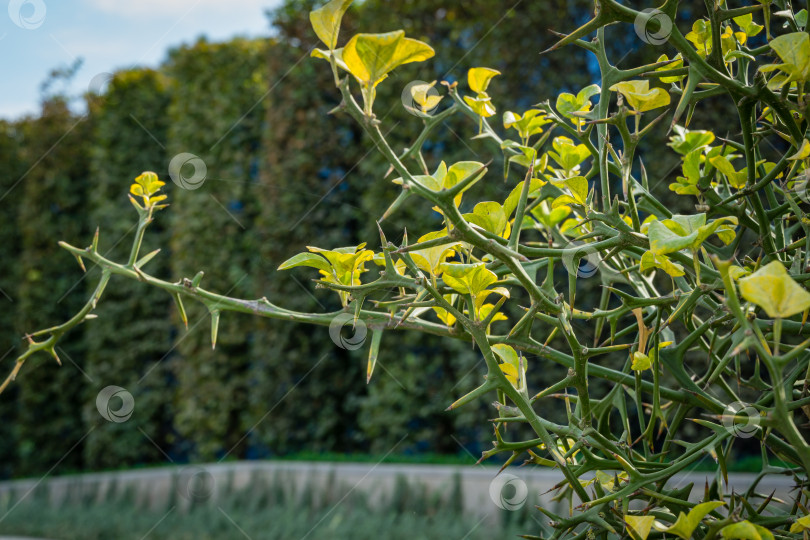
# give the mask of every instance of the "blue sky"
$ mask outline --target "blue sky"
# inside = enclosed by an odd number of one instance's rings
[[[234,2],[219,0],[2,0],[0,12],[0,68],[4,76],[0,80],[0,118],[15,118],[27,113],[34,113],[39,109],[40,85],[52,69],[72,64],[79,56],[85,60],[70,89],[71,93],[80,94],[90,87],[94,89],[105,79],[104,74],[123,68],[143,65],[156,66],[164,59],[169,48],[204,35],[213,41],[222,41],[237,35],[255,37],[269,35],[269,26],[264,11],[279,4],[280,0],[241,0]]]

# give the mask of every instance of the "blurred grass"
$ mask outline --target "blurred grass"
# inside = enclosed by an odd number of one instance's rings
[[[423,488],[399,477],[391,496],[369,498],[359,491],[336,490],[333,482],[318,491],[309,486],[297,489],[277,478],[270,480],[256,479],[246,488],[235,491],[227,487],[209,500],[190,502],[175,489],[167,502],[157,507],[129,492],[112,497],[88,491],[86,486],[70,486],[64,504],[54,506],[43,486],[39,486],[21,502],[13,497],[0,498],[0,516],[6,515],[0,527],[3,534],[29,536],[59,540],[144,540],[230,540],[290,539],[369,540],[383,538],[393,540],[418,538],[427,540],[513,538],[528,531],[538,532],[538,525],[530,516],[536,511],[528,505],[515,512],[503,512],[500,524],[462,513],[463,497],[458,479],[446,495],[427,494]]]

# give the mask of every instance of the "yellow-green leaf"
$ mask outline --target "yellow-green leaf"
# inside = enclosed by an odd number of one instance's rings
[[[739,189],[745,187],[747,180],[747,168],[745,168],[740,171],[736,171],[733,166],[725,156],[720,155],[709,158],[710,163],[717,169],[726,176],[732,187]]]
[[[764,309],[768,316],[772,318],[786,318],[810,308],[810,292],[793,280],[780,261],[773,261],[750,275],[739,279],[740,291],[744,299],[755,304]]]
[[[472,108],[475,113],[483,118],[494,116],[496,112],[494,105],[492,105],[491,98],[484,93],[476,95],[477,97],[464,96],[464,101]]]
[[[683,60],[682,55],[679,53],[672,58],[673,62],[655,69],[655,71],[665,71],[683,68]],[[661,82],[669,84],[681,81],[687,76],[684,75],[680,75],[676,76],[663,76],[659,77]],[[669,60],[666,54],[661,54],[656,62],[661,62]]]
[[[652,365],[649,356],[637,351],[633,353],[633,359],[631,369],[637,371],[643,371],[649,369],[651,369]]]
[[[640,271],[645,272],[654,268],[659,268],[669,275],[673,277],[683,276],[685,274],[683,266],[670,260],[666,255],[659,253],[654,253],[651,251],[647,251],[642,256],[640,263]]]
[[[554,137],[552,143],[553,151],[548,152],[549,157],[552,159],[568,174],[572,173],[581,163],[591,155],[587,147],[583,144],[576,144],[569,138],[564,136]]]
[[[532,109],[527,111],[522,115],[508,110],[503,116],[503,123],[505,129],[513,128],[517,130],[522,139],[527,139],[533,135],[543,133],[542,126],[552,122],[546,118],[546,114],[537,109]]]
[[[283,263],[278,268],[278,270],[287,270],[292,268],[304,266],[311,267],[327,272],[331,272],[331,266],[325,258],[315,253],[308,253],[300,253],[292,257]]]
[[[775,540],[773,535],[768,529],[745,520],[728,525],[722,528],[720,532],[723,538],[729,540],[735,539],[738,540]]]
[[[495,273],[487,269],[484,263],[469,264],[451,263],[444,263],[440,266],[444,273],[443,277],[444,283],[461,294],[468,294],[476,296],[498,280]]]
[[[501,74],[499,71],[484,67],[477,67],[475,68],[471,68],[468,72],[468,83],[471,90],[477,93],[485,93],[492,78]]]
[[[578,92],[576,96],[569,93],[562,93],[557,97],[556,104],[556,108],[559,113],[572,121],[577,127],[581,127],[586,120],[581,117],[591,110],[591,104],[590,99],[601,92],[600,86],[594,84],[584,88]]]
[[[803,532],[810,529],[810,515],[807,515],[798,519],[791,525],[790,532],[795,533]]]
[[[800,147],[797,152],[787,158],[790,160],[802,160],[810,157],[810,143],[807,139],[803,139]]]
[[[644,112],[669,105],[671,101],[670,95],[664,90],[660,88],[649,88],[649,80],[636,80],[617,83],[610,87],[610,90],[618,92],[622,94],[629,105],[637,112]]]
[[[434,50],[424,42],[406,37],[404,31],[400,30],[381,34],[358,34],[352,37],[343,49],[342,58],[349,71],[362,83],[367,86],[372,86],[383,79],[391,71],[401,65],[413,62],[423,61],[434,56]]]
[[[322,7],[310,12],[310,20],[316,34],[323,43],[331,50],[335,49],[337,43],[341,21],[344,14],[353,0],[331,0]]]
[[[783,62],[782,64],[772,64],[760,67],[760,71],[767,72],[781,70],[786,76],[771,81],[768,86],[772,88],[778,88],[789,82],[806,81],[810,79],[810,36],[805,32],[796,32],[780,36],[770,41],[770,45]]]
[[[650,243],[650,250],[657,254],[667,254],[677,252],[683,249],[698,250],[701,244],[711,235],[716,233],[725,244],[730,240],[725,231],[733,232],[725,227],[738,224],[737,217],[721,217],[706,225],[706,215],[701,213],[693,215],[674,215],[671,219],[651,222],[648,231],[648,236]]]
[[[689,540],[693,532],[708,513],[719,507],[724,506],[725,503],[718,501],[712,501],[699,504],[692,508],[688,514],[680,513],[675,524],[669,527],[660,527],[656,522],[656,528],[661,531],[676,535],[685,540]]]
[[[704,148],[711,144],[715,139],[715,135],[711,131],[697,130],[689,130],[679,125],[673,127],[674,134],[670,138],[669,146],[681,155],[687,155],[695,150]]]
[[[454,252],[454,248],[460,243],[449,240],[446,244],[418,250],[411,251],[410,254],[415,264],[421,269],[434,276],[438,276],[442,273],[441,266]],[[447,236],[447,229],[429,233],[417,239],[419,243],[430,241]]]
[[[436,313],[438,317],[443,323],[449,327],[453,325],[456,321],[456,317],[451,313],[442,307],[435,306],[433,309]],[[456,298],[456,294],[447,294],[442,296],[450,305],[454,304]]]
[[[634,540],[646,540],[649,535],[650,531],[655,520],[655,516],[637,516],[627,515],[624,517],[628,532],[633,539]]]
[[[437,93],[430,91],[434,88],[436,81],[431,82],[433,83],[413,85],[410,89],[411,96],[415,103],[419,105],[422,111],[426,113],[436,107],[443,97]]]
[[[498,236],[508,237],[510,230],[508,217],[505,212],[503,206],[496,202],[488,201],[477,203],[473,212],[462,216],[467,222],[472,223]]]

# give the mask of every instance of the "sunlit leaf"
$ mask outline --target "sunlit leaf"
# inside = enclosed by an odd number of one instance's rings
[[[718,170],[726,176],[731,186],[739,189],[745,187],[747,180],[747,167],[740,171],[736,171],[728,159],[725,156],[719,155],[709,159],[710,163]]]
[[[583,206],[587,206],[587,198],[589,190],[588,182],[583,176],[576,176],[564,180],[563,185],[569,189],[570,194],[564,194],[556,198],[552,203],[552,208],[556,208],[570,204]]]
[[[771,64],[760,67],[760,71],[767,72],[778,70],[782,71],[785,75],[776,81],[770,81],[768,86],[772,88],[779,88],[787,83],[808,81],[810,77],[810,36],[805,32],[796,32],[780,36],[771,40],[770,45],[783,62],[782,64]]]
[[[438,317],[444,324],[448,326],[452,326],[456,321],[456,317],[451,313],[445,309],[437,306],[432,308],[436,313]],[[442,296],[446,301],[452,305],[455,302],[456,296],[455,294],[446,294]]]
[[[430,83],[420,84],[411,86],[410,90],[411,96],[415,103],[419,105],[423,113],[429,111],[436,107],[443,97],[435,93],[431,93],[431,89],[435,87],[436,81]]]
[[[752,523],[746,520],[728,525],[719,530],[721,535],[724,539],[730,540],[734,539],[739,540],[774,540],[773,534],[766,528]]]
[[[487,201],[476,204],[473,213],[464,214],[463,218],[470,223],[472,223],[496,235],[507,237],[510,230],[508,217],[504,210],[503,206],[496,202]]]
[[[292,257],[283,263],[278,268],[278,270],[285,270],[303,266],[315,268],[327,272],[331,272],[331,266],[325,258],[315,253],[301,253]]]
[[[637,371],[643,371],[649,369],[651,369],[652,365],[651,360],[647,355],[637,351],[633,353],[633,359],[631,369]]]
[[[558,112],[565,117],[571,119],[574,124],[578,127],[582,127],[586,120],[581,116],[591,110],[591,104],[590,99],[594,96],[599,94],[602,91],[598,85],[594,84],[584,88],[578,92],[576,96],[570,93],[562,93],[558,95],[556,102],[556,108]]]
[[[335,49],[337,43],[341,21],[352,0],[332,0],[321,7],[309,13],[311,23],[316,34],[319,38],[330,50]]]
[[[806,515],[797,519],[791,526],[790,531],[792,533],[797,533],[806,531],[810,531],[810,515]]]
[[[477,93],[485,93],[492,78],[501,74],[499,71],[484,67],[477,67],[469,69],[468,73],[468,83],[471,90]]]
[[[740,278],[738,282],[741,294],[744,299],[757,305],[764,309],[768,316],[772,318],[782,318],[789,317],[810,308],[810,293],[790,277],[782,263],[778,261],[773,261],[749,276]]]
[[[691,41],[700,55],[702,56],[706,56],[711,52],[712,46],[711,38],[712,36],[711,24],[704,19],[698,19],[693,23],[691,31],[685,36],[687,40]]]
[[[461,243],[448,240],[447,244],[418,250],[411,251],[410,254],[415,264],[421,269],[434,276],[440,276],[442,271],[441,266],[450,257],[454,254],[454,248]],[[418,243],[426,242],[447,236],[447,229],[439,231],[432,232],[422,236],[418,239]]]
[[[689,130],[679,125],[673,126],[674,135],[670,137],[669,146],[681,155],[686,155],[695,150],[707,147],[715,140],[715,136],[711,131],[695,130]]]
[[[537,109],[532,109],[527,111],[522,115],[515,113],[511,111],[507,111],[503,116],[503,123],[505,129],[513,128],[517,130],[521,138],[525,140],[532,136],[543,132],[542,126],[552,122],[546,118],[545,113]]]
[[[462,294],[469,294],[475,297],[497,281],[497,276],[491,271],[486,268],[484,263],[467,264],[453,263],[445,263],[441,266],[444,273],[442,277],[446,285]]]
[[[372,85],[382,80],[390,71],[403,64],[425,60],[434,56],[434,50],[424,42],[405,37],[404,31],[400,30],[381,34],[358,34],[352,37],[343,49],[342,58],[349,70],[358,80],[367,85]]]
[[[650,88],[649,84],[649,80],[636,80],[617,83],[610,87],[610,90],[618,92],[622,94],[629,105],[637,112],[644,112],[669,105],[671,101],[670,95],[664,90],[660,88]]]
[[[683,266],[670,260],[667,256],[659,253],[654,253],[651,251],[647,251],[642,256],[640,263],[640,269],[642,272],[646,272],[655,268],[659,268],[672,277],[676,277],[685,275]]]
[[[669,527],[660,527],[657,522],[655,523],[656,529],[665,532],[676,535],[685,540],[689,540],[693,532],[708,513],[726,504],[718,501],[711,501],[696,505],[688,514],[680,513],[675,524]]]
[[[514,348],[508,345],[502,344],[496,344],[491,346],[492,351],[503,361],[500,365],[501,370],[509,381],[514,387],[519,388],[521,376],[520,364],[520,360],[518,355]]]
[[[655,520],[655,516],[639,516],[625,515],[624,520],[627,525],[627,529],[633,539],[634,540],[646,540],[649,535],[653,524]]]
[[[552,146],[554,150],[548,152],[549,157],[553,160],[567,173],[573,172],[581,162],[591,156],[590,152],[585,144],[575,144],[573,140],[564,136],[560,136],[553,139]]]
[[[761,32],[764,27],[753,22],[753,13],[747,13],[747,14],[733,18],[734,22],[742,29],[746,36],[751,37],[755,36]]]
[[[678,69],[684,67],[682,55],[679,53],[673,57],[673,61],[666,65],[659,67],[654,71],[664,71]],[[674,76],[663,76],[659,77],[661,82],[669,84],[678,82],[684,79],[687,75],[678,75]],[[656,62],[661,62],[669,60],[666,54],[662,54],[657,60]]]

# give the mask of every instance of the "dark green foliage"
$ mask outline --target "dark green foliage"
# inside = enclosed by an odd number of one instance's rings
[[[7,254],[20,252],[20,234],[16,224],[22,190],[16,190],[17,184],[24,173],[21,151],[19,126],[3,121],[0,124],[0,169],[5,173],[0,176],[0,243],[4,256],[0,256],[0,328],[9,329],[0,339],[0,358],[12,357],[15,349],[20,345],[16,317],[19,301],[16,291],[20,278],[19,265],[15,264],[15,259]],[[17,424],[17,413],[16,402],[19,388],[14,387],[0,395],[0,417],[4,419],[0,426],[0,440],[5,441],[0,447],[0,476],[7,476],[11,473],[16,462],[17,448],[16,428]]]
[[[75,241],[89,237],[88,221],[75,218],[86,214],[88,189],[90,120],[73,116],[62,99],[55,99],[44,104],[41,117],[23,121],[18,126],[24,166],[28,172],[16,188],[23,198],[17,221],[22,250],[15,256],[22,278],[14,289],[19,295],[16,328],[29,330],[71,317],[85,301],[82,271],[71,256],[57,247],[55,237],[69,238]],[[86,351],[79,334],[72,334],[59,344],[57,352],[62,358],[62,367],[57,366],[55,359],[45,354],[39,355],[26,365],[19,378],[19,415],[16,427],[19,439],[17,474],[41,473],[60,461],[64,468],[79,468],[82,464],[82,442],[88,429],[83,422],[84,391],[88,383],[81,370],[86,367]]]
[[[89,378],[84,407],[86,424],[99,426],[88,437],[84,449],[87,466],[92,469],[117,467],[165,459],[157,448],[142,434],[141,429],[161,448],[168,448],[166,441],[171,421],[171,404],[166,402],[164,394],[170,381],[165,358],[172,344],[171,298],[156,291],[141,289],[137,283],[116,280],[106,293],[111,302],[99,304],[97,320],[91,322],[92,331],[84,333],[88,350],[85,370]],[[91,100],[88,107],[95,120],[90,162],[92,189],[87,197],[91,214],[87,223],[100,228],[99,248],[107,257],[126,260],[134,232],[130,212],[121,212],[130,205],[121,186],[132,180],[133,171],[163,170],[168,160],[164,146],[167,140],[169,94],[164,75],[151,69],[117,72],[103,96]],[[106,423],[97,412],[95,401],[98,392],[109,385],[117,385],[131,392],[136,402],[137,412],[126,424]],[[166,223],[157,222],[142,247],[143,255],[162,246],[164,251],[149,263],[148,270],[169,273],[167,246],[169,233]],[[88,294],[92,293],[94,279],[89,279]]]
[[[253,225],[262,186],[259,182],[259,158],[267,85],[267,42],[238,40],[223,44],[213,44],[200,40],[192,47],[183,47],[172,52],[165,71],[172,80],[172,101],[168,111],[168,153],[171,158],[183,151],[196,155],[205,162],[207,173],[204,184],[196,190],[183,190],[166,178],[171,203],[179,210],[171,214],[171,272],[173,276],[190,278],[200,270],[205,271],[204,286],[246,296],[258,296],[254,260],[258,249],[257,234]],[[262,362],[264,357],[251,358],[247,336],[255,323],[245,318],[227,316],[221,320],[216,351],[211,351],[210,315],[189,305],[189,332],[180,331],[175,342],[177,356],[171,359],[172,371],[177,381],[174,405],[174,424],[178,433],[194,444],[193,455],[208,459],[229,451],[235,457],[244,455],[243,434],[250,428],[251,420],[242,414],[248,401],[248,371],[251,361]]]

